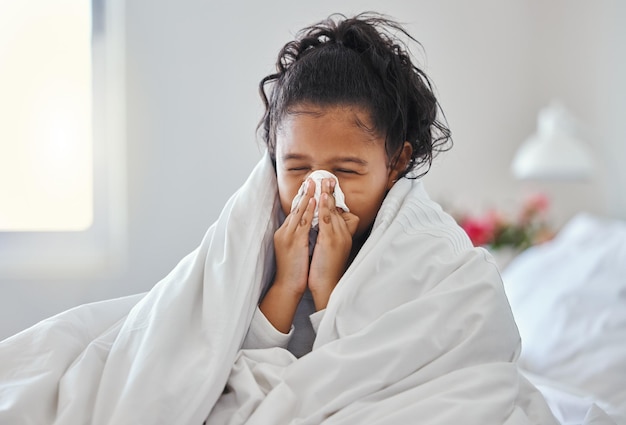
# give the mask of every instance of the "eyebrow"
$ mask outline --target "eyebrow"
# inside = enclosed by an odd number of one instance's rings
[[[368,162],[360,158],[352,156],[344,156],[338,157],[333,158],[330,162],[337,163],[347,163],[345,162],[355,163],[359,165],[366,166],[368,165]],[[304,154],[290,153],[292,154],[287,154],[283,156],[283,161],[294,160],[303,160],[310,159],[310,157]]]

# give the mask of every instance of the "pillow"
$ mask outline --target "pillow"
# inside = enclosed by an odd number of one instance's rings
[[[513,260],[503,272],[503,281],[522,339],[520,367],[534,375],[538,375],[594,397],[603,408],[619,423],[626,423],[626,222],[598,218],[587,214],[580,214],[572,219],[552,241],[529,249]]]

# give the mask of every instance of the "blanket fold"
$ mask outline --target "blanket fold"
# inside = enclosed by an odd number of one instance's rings
[[[455,423],[550,424],[556,422],[540,395],[518,372],[519,336],[495,265],[486,250],[473,248],[463,231],[427,195],[420,181],[403,179],[396,183],[385,199],[369,238],[331,295],[312,352],[298,359],[281,348],[239,350],[264,285],[271,277],[274,262],[272,240],[279,218],[275,174],[269,157],[266,153],[244,185],[233,195],[196,250],[183,259],[171,273],[146,294],[82,306],[52,318],[0,343],[0,423],[52,424],[202,424],[296,424],[415,423]]]
[[[228,383],[226,394],[219,400],[208,419],[207,424],[240,424],[295,423],[299,424],[414,423],[416,417],[430,424],[471,423],[556,423],[541,396],[519,373],[515,362],[520,350],[519,336],[503,290],[497,268],[487,251],[473,248],[464,233],[426,194],[420,182],[405,179],[398,182],[387,196],[368,240],[333,292],[318,332],[313,351],[297,361],[289,361],[272,350],[248,350],[240,353]]]
[[[202,423],[223,389],[236,354],[244,338],[264,281],[271,269],[273,251],[272,244],[277,205],[275,173],[267,155],[255,168],[246,182],[229,200],[217,221],[210,227],[198,248],[183,259],[167,276],[145,295],[86,305],[51,318],[0,343],[0,423],[41,424],[193,424]],[[91,321],[83,321],[84,316],[93,317]]]

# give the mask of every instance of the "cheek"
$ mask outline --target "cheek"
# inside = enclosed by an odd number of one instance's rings
[[[281,204],[284,214],[287,215],[291,212],[291,204],[293,199],[296,195],[302,183],[298,181],[291,181],[283,177],[277,176],[278,190]]]
[[[358,216],[360,220],[359,229],[366,229],[373,221],[384,198],[386,192],[386,188],[383,182],[370,182],[356,185],[346,183],[342,188],[346,197],[346,203],[352,213]]]

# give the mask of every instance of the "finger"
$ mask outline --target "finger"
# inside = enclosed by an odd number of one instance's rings
[[[328,180],[328,192],[330,195],[334,195],[335,187],[337,183],[336,179],[330,178]]]
[[[310,231],[312,226],[312,222],[315,210],[316,200],[312,197],[310,197],[306,207],[301,214],[295,215],[291,215],[291,221],[287,227],[292,234],[307,235]],[[309,237],[302,236],[306,239]]]
[[[335,179],[331,178],[330,181],[329,193],[332,194],[334,194],[334,192],[337,182]]]
[[[322,186],[321,187],[321,192],[324,193],[329,193],[330,181],[332,179],[328,178],[323,178],[321,181]]]
[[[337,222],[333,223],[333,216],[339,216],[334,209],[335,213],[329,208],[330,200],[333,197],[327,193],[322,193],[320,198],[319,211],[318,215],[319,219],[320,233],[330,232],[334,232],[334,225],[336,226]]]
[[[349,212],[347,212],[340,210],[339,214],[345,223],[347,227],[348,230],[353,237],[358,227],[359,221],[359,217]]]
[[[306,186],[302,197],[293,209],[291,210],[290,215],[294,216],[297,223],[304,213],[308,205],[309,200],[313,197],[315,190],[315,182],[308,178],[305,182]]]
[[[326,179],[325,180],[325,190],[324,192],[328,194],[328,207],[332,212],[336,207],[335,203],[334,192],[334,188],[336,183],[334,179],[330,178]]]
[[[332,210],[330,215],[331,217],[331,222],[332,228],[334,233],[339,234],[348,233],[348,231],[347,226],[345,222],[342,218],[338,210],[334,209],[335,210]]]
[[[298,222],[298,228],[307,233],[310,231],[314,214],[315,208],[315,203],[316,203],[315,199],[311,197],[308,202],[307,206],[303,214]]]

